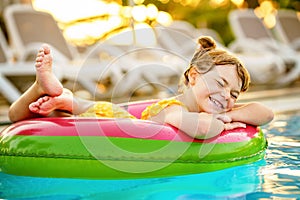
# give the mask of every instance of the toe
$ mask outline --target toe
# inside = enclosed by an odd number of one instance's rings
[[[36,62],[35,65],[37,67],[39,67],[43,64],[40,62]]]
[[[50,48],[48,44],[43,44],[42,47],[43,51],[45,54],[49,54],[50,52]]]
[[[29,107],[30,111],[35,112],[39,111],[38,110],[38,107],[35,102],[29,105]]]
[[[45,96],[40,99],[44,102],[45,102],[49,100],[51,98],[49,96]]]

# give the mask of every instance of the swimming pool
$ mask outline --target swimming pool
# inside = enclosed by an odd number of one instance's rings
[[[166,178],[131,180],[88,180],[68,179],[36,178],[16,176],[0,173],[0,198],[11,199],[118,199],[178,199],[300,199],[300,112],[291,114],[278,114],[272,123],[262,127],[268,139],[269,146],[267,150],[265,159],[255,163],[250,164],[219,171],[194,175],[182,176]]]

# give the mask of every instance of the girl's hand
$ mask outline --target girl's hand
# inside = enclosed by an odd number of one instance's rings
[[[229,123],[224,123],[224,130],[231,130],[237,128],[246,128],[246,124],[241,122],[233,122]]]
[[[222,113],[224,114],[218,114],[216,117],[216,119],[220,120],[224,123],[228,123],[232,122],[231,116],[230,118],[227,114],[226,116],[226,113]]]

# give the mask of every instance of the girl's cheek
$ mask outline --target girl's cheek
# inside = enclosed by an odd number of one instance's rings
[[[221,91],[219,87],[218,87],[214,84],[207,83],[207,85],[206,86],[208,91],[212,93],[212,92],[216,92]]]
[[[230,101],[229,99],[228,106],[228,110],[231,110],[233,108],[236,101],[231,99]]]

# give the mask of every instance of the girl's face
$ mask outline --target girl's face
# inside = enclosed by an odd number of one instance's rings
[[[197,104],[198,110],[199,112],[216,113],[222,113],[228,111],[232,109],[240,93],[241,87],[241,81],[237,74],[236,66],[230,65],[220,65],[216,66],[208,72],[204,74],[200,74],[195,68],[191,68],[189,75],[189,83],[192,91],[194,95],[195,99],[194,99]]]

